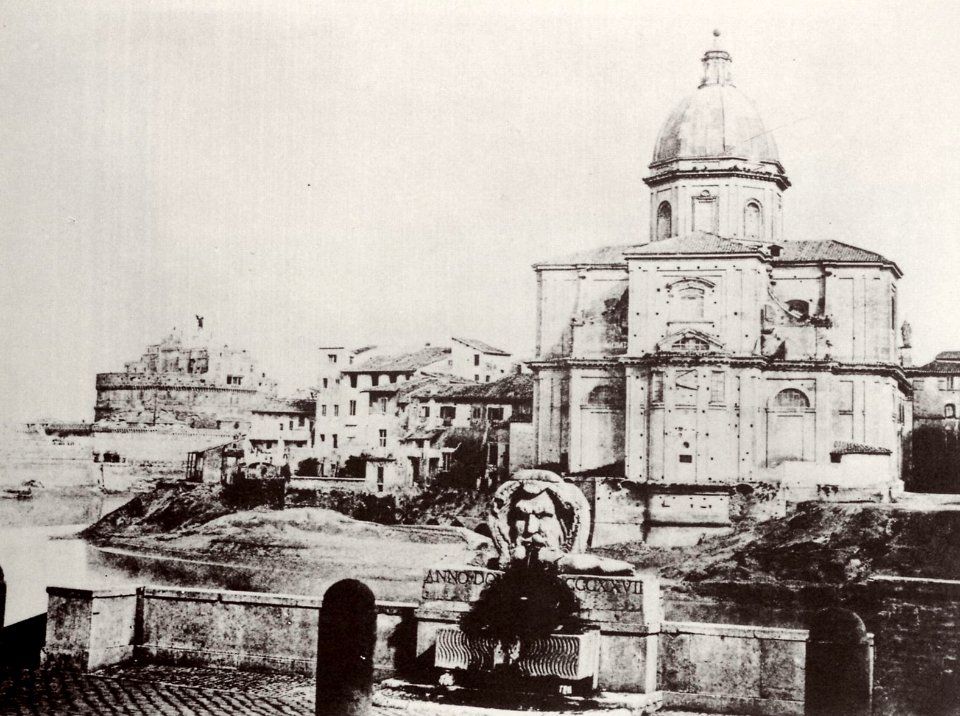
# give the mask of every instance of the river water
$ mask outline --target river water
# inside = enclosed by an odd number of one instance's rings
[[[0,563],[7,589],[4,623],[8,625],[45,611],[47,604],[46,587],[51,586],[87,588],[152,583],[181,586],[238,589],[251,588],[248,570],[198,562],[183,562],[154,559],[93,547],[75,535],[82,529],[127,501],[130,496],[98,495],[78,490],[71,494],[41,492],[26,500],[0,499]]]

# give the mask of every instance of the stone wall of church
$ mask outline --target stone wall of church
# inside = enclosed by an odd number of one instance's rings
[[[697,365],[627,366],[626,473],[628,479],[673,484],[726,484],[773,481],[805,479],[800,464],[809,466],[807,480],[821,480],[831,469],[831,456],[838,440],[891,450],[885,475],[872,475],[874,481],[898,479],[902,456],[902,443],[908,418],[906,397],[893,377],[808,370],[766,371],[756,367],[737,368],[716,362]]]
[[[541,360],[565,357],[594,358],[624,354],[626,347],[626,332],[628,299],[626,270],[619,268],[586,268],[568,267],[538,271],[538,315],[537,356]]]
[[[685,257],[673,259],[628,259],[631,297],[628,355],[638,356],[663,350],[672,350],[668,340],[687,330],[708,334],[718,339],[723,350],[738,355],[754,355],[760,342],[763,310],[768,291],[768,277],[765,265],[757,258],[728,259],[711,257]]]

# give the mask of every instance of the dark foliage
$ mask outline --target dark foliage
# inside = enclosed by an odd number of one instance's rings
[[[912,433],[910,443],[911,460],[905,479],[905,486],[907,490],[914,492],[943,493],[960,493],[960,433],[935,425],[920,425]]]
[[[314,477],[318,476],[319,459],[314,457],[309,457],[299,462],[295,473],[297,476]]]
[[[518,565],[507,569],[486,587],[478,600],[464,617],[461,625],[465,633],[472,638],[488,638],[507,645],[520,641],[522,651],[525,644],[547,636],[559,629],[573,631],[581,625],[576,613],[579,607],[578,601],[572,590],[565,584],[554,569],[547,567]]]

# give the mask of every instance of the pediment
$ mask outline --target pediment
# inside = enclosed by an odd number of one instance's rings
[[[693,353],[716,352],[724,350],[724,346],[716,336],[694,328],[686,328],[670,334],[657,343],[657,350],[664,352],[678,352]]]

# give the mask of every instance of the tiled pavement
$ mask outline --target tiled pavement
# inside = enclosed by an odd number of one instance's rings
[[[0,711],[2,715],[72,716],[76,715],[163,716],[314,716],[314,682],[312,678],[222,669],[162,666],[141,666],[105,670],[91,674],[58,668],[0,672]],[[491,709],[450,709],[416,701],[392,701],[389,705],[375,704],[371,716],[435,716],[442,713],[456,716],[469,712],[478,716],[508,713]],[[695,714],[661,711],[657,716],[696,716]]]

